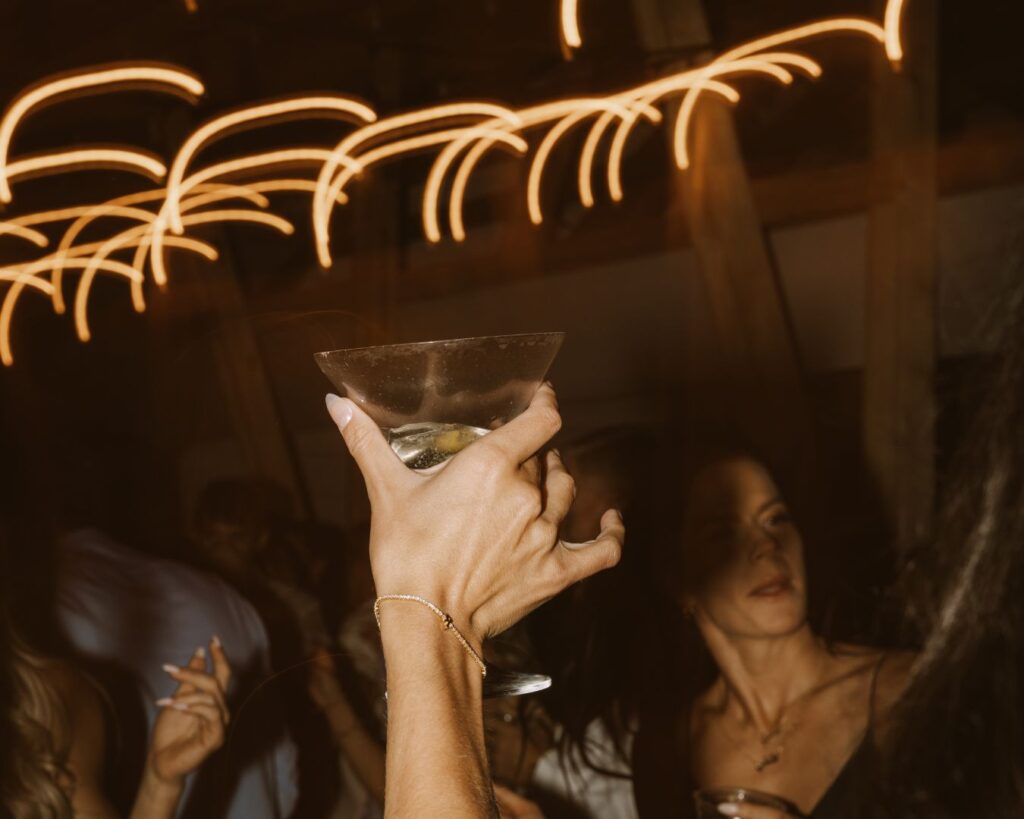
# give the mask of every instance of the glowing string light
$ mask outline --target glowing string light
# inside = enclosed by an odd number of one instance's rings
[[[10,344],[10,328],[15,301],[6,297],[3,306],[0,310],[0,362],[9,366],[13,361]],[[26,265],[20,266],[12,272],[19,277],[19,281],[27,283],[48,295],[52,294],[52,284],[33,275],[49,268],[49,259],[44,259]],[[109,260],[102,264],[104,271],[130,279],[142,278],[142,274],[125,264]],[[84,267],[91,261],[86,258],[73,258],[66,261],[68,267]],[[4,272],[0,270],[0,278],[4,278]]]
[[[49,172],[98,167],[122,168],[143,173],[156,181],[166,174],[166,166],[156,157],[140,151],[132,151],[124,149],[111,149],[91,148],[70,150],[17,160],[8,164],[6,178],[12,181],[19,176],[39,175]]]
[[[167,186],[128,195],[108,202],[31,214],[0,222],[0,235],[44,249],[50,240],[39,226],[71,220],[55,252],[36,260],[0,269],[0,281],[8,285],[0,311],[0,362],[11,364],[10,324],[21,293],[30,289],[51,297],[55,313],[64,312],[62,276],[65,269],[82,271],[75,296],[75,328],[83,340],[90,338],[86,307],[97,275],[110,274],[130,281],[133,308],[142,310],[147,257],[153,280],[160,286],[168,280],[164,249],[181,248],[213,260],[218,254],[211,244],[183,235],[187,226],[213,222],[254,221],[291,235],[292,224],[266,210],[271,206],[265,194],[279,191],[309,193],[317,255],[322,265],[330,264],[329,225],[333,207],[347,202],[346,185],[377,162],[440,146],[427,177],[423,199],[423,227],[429,241],[440,241],[439,205],[446,177],[457,162],[448,197],[448,226],[455,241],[464,240],[463,204],[471,174],[488,151],[498,144],[520,154],[528,153],[527,131],[543,130],[528,167],[527,202],[531,222],[541,222],[541,185],[551,154],[570,131],[592,118],[579,156],[577,187],[585,207],[594,205],[593,176],[597,153],[612,129],[607,152],[607,185],[613,202],[623,197],[621,171],[628,139],[642,118],[657,125],[663,118],[657,106],[677,94],[683,95],[673,124],[672,143],[676,164],[686,169],[688,132],[696,102],[705,92],[735,103],[741,98],[733,83],[743,75],[763,75],[785,84],[793,83],[794,70],[813,78],[822,75],[818,62],[785,48],[810,38],[836,33],[856,33],[880,43],[894,65],[904,56],[900,33],[904,0],[889,0],[882,24],[854,17],[817,21],[747,42],[724,53],[707,64],[603,97],[554,101],[514,111],[503,106],[474,102],[435,106],[379,120],[371,109],[347,97],[310,97],[260,104],[215,118],[190,135],[169,166]],[[166,174],[162,161],[150,154],[130,148],[87,146],[7,160],[16,125],[37,107],[77,91],[125,90],[142,82],[156,83],[160,90],[202,94],[202,83],[187,72],[142,65],[89,71],[48,81],[19,95],[0,120],[0,201],[10,201],[10,181],[35,174],[70,171],[100,163],[161,179]],[[342,116],[363,124],[331,148],[299,147],[233,157],[190,172],[189,167],[206,145],[237,130],[276,122],[282,117]],[[134,223],[113,237],[79,245],[78,238],[90,225],[109,217]],[[294,177],[226,182],[229,177],[248,176],[287,166],[314,169],[315,180]],[[565,2],[561,8],[572,12],[562,22],[567,47],[578,47],[577,3]],[[258,209],[197,210],[230,199],[242,200]],[[111,255],[135,248],[131,263],[116,261]]]
[[[373,122],[377,117],[376,113],[366,105],[349,97],[339,96],[318,96],[314,97],[302,97],[249,107],[220,116],[201,126],[188,137],[173,161],[168,179],[165,206],[172,230],[176,233],[182,233],[182,227],[178,205],[181,194],[181,186],[187,166],[195,154],[207,145],[231,132],[242,128],[300,114],[309,117],[316,115],[341,115],[352,118],[358,123]]]
[[[875,21],[859,18],[838,18],[807,24],[753,40],[725,52],[699,71],[704,76],[714,76],[719,66],[757,55],[761,51],[819,36],[840,33],[853,33],[867,36],[879,43],[885,43],[885,31]],[[673,151],[677,167],[681,170],[687,169],[690,163],[687,134],[694,108],[703,88],[696,85],[687,91],[680,105],[675,124],[673,138]],[[789,54],[790,58],[800,56]],[[890,4],[899,1],[890,0]]]
[[[617,115],[613,111],[607,111],[602,114],[591,127],[581,151],[578,169],[578,187],[581,203],[586,207],[594,206],[594,198],[591,179],[593,163],[600,140]],[[609,149],[608,162],[608,187],[612,201],[620,201],[622,197],[621,178],[621,167],[626,141],[636,121],[635,117],[621,119]],[[672,90],[673,82],[666,82],[651,94],[650,89],[629,103],[631,109],[641,107],[650,108],[659,96]],[[739,101],[739,93],[729,85],[713,80],[706,80],[707,89],[734,103]],[[677,84],[685,88],[695,80],[685,75]],[[657,117],[646,117],[653,123],[660,122],[662,118],[659,111]]]
[[[92,70],[54,79],[27,90],[13,100],[0,121],[0,202],[9,203],[12,198],[8,167],[9,150],[17,126],[33,109],[68,94],[106,86],[121,87],[131,87],[140,83],[152,83],[157,90],[166,92],[176,89],[198,98],[204,91],[204,85],[192,74],[177,68],[137,65]]]
[[[346,157],[352,157],[355,150],[389,134],[399,136],[411,130],[437,124],[449,119],[481,118],[502,120],[514,128],[520,124],[517,115],[508,108],[492,104],[468,102],[434,106],[421,110],[389,117],[360,129],[337,143],[330,159],[323,165],[317,179],[317,190],[313,198],[313,224],[317,255],[322,267],[329,267],[331,263],[329,229],[332,205],[348,180],[357,173],[350,164],[340,171],[336,180],[335,174]],[[399,149],[374,154],[373,161],[364,157],[361,161],[363,165],[437,143],[419,143],[405,140]],[[450,138],[459,138],[459,132],[446,131]]]
[[[887,57],[892,63],[897,64],[902,60],[904,55],[901,37],[902,12],[904,5],[904,0],[889,0],[884,15],[885,48]]]
[[[332,152],[323,148],[288,148],[226,160],[198,170],[179,182],[179,196],[186,194],[199,185],[210,180],[239,173],[265,170],[274,166],[321,165],[332,157]],[[162,207],[160,213],[154,222],[151,241],[140,246],[136,259],[138,266],[142,267],[147,254],[152,253],[151,267],[154,281],[161,286],[167,283],[168,275],[162,253],[163,238],[168,226],[168,210]],[[341,158],[338,163],[347,167],[362,168],[359,163],[348,158]],[[335,200],[339,202],[348,201],[344,194],[339,193]]]
[[[578,5],[577,0],[561,0],[560,19],[562,40],[566,47],[572,49],[580,48],[582,44],[582,38],[580,33],[578,15]]]
[[[6,366],[13,362],[10,340],[10,329],[14,311],[22,291],[27,287],[33,287],[52,297],[55,288],[52,283],[40,277],[51,265],[52,257],[44,258],[0,272],[0,280],[11,280],[12,284],[5,295],[0,312],[0,359]],[[101,249],[103,243],[97,242],[72,248],[66,254],[62,262],[65,267],[93,269],[92,275],[99,271],[115,273],[129,279],[132,287],[132,302],[137,312],[142,312],[144,304],[141,298],[141,286],[145,275],[134,266],[117,263],[107,264],[106,258],[98,261],[93,255]],[[207,243],[185,237],[173,237],[172,241],[175,246],[194,251],[212,259],[216,259],[217,251]],[[81,341],[88,341],[90,337],[85,319],[85,308],[84,303],[75,309],[82,317],[76,319],[76,327]],[[127,240],[125,246],[130,246],[138,238]],[[128,275],[127,270],[134,271]]]
[[[612,101],[586,98],[562,100],[536,106],[517,112],[523,130],[528,129],[550,122],[556,122],[562,118],[571,117],[581,112],[593,112],[605,110],[626,114],[628,110]],[[493,137],[484,137],[466,153],[454,177],[449,198],[449,225],[453,238],[457,241],[464,241],[465,231],[462,212],[465,192],[471,173],[483,156],[498,141]],[[656,110],[650,109],[645,115],[657,119],[660,115]],[[424,209],[434,205],[425,199]]]
[[[99,218],[110,217],[151,222],[156,218],[155,214],[132,206],[162,200],[165,192],[162,188],[123,196],[95,206],[51,212],[51,218],[59,220],[67,213],[67,218],[75,218],[62,237],[55,254],[51,277],[54,287],[54,309],[59,315],[64,312],[62,281],[62,260],[70,247],[74,244],[81,232]],[[214,185],[196,186],[199,193],[192,201],[191,207],[196,207],[228,196],[246,198],[261,208],[269,204],[267,200],[249,189],[236,186]],[[142,264],[136,264],[137,269],[142,269]]]
[[[800,55],[785,53],[770,53],[716,64],[712,67],[684,72],[676,76],[653,82],[638,90],[639,103],[650,104],[676,91],[684,90],[689,94],[695,89],[715,92],[734,104],[740,100],[739,93],[729,85],[720,83],[712,77],[719,76],[741,76],[747,74],[765,74],[786,85],[792,84],[793,76],[783,65],[787,65],[800,70],[812,77],[821,76],[821,68],[816,62]],[[610,198],[618,203],[623,197],[621,178],[621,166],[626,142],[635,122],[622,119],[613,138],[609,153],[607,168],[607,178]]]
[[[0,222],[0,236],[5,235],[12,235],[30,242],[41,248],[46,247],[50,241],[45,235],[38,231],[11,221],[12,222]]]

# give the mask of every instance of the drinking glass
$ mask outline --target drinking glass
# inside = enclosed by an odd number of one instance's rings
[[[803,819],[804,816],[796,806],[789,801],[773,795],[749,789],[736,787],[702,789],[694,792],[697,815],[698,819],[721,819],[722,815],[718,810],[718,805],[725,803],[744,803],[773,808],[782,812],[786,815]]]
[[[492,430],[511,420],[526,409],[544,379],[563,341],[564,332],[548,332],[432,341],[337,350],[315,353],[316,362],[335,388],[362,408],[376,422],[401,460],[411,469],[426,469],[441,463]],[[483,694],[490,697],[520,695],[545,689],[552,684],[549,676],[488,668]]]

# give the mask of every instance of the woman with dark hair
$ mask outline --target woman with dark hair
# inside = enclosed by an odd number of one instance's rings
[[[808,615],[808,584],[803,539],[777,483],[763,463],[741,449],[724,448],[697,459],[681,489],[680,536],[668,548],[665,572],[676,604],[691,625],[682,634],[693,650],[678,652],[687,657],[687,667],[679,671],[684,692],[676,691],[677,713],[667,717],[664,702],[641,714],[635,763],[637,800],[641,816],[692,816],[694,790],[719,792],[707,799],[720,815],[772,819],[789,815],[838,816],[861,790],[862,782],[873,777],[879,748],[884,743],[892,709],[904,686],[911,656],[858,645],[829,643],[812,629]],[[779,799],[776,807],[758,806],[728,794],[739,787]]]

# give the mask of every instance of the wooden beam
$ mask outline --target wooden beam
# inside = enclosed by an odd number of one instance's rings
[[[156,299],[154,320],[168,319],[174,304],[186,304],[193,313],[209,312],[213,317],[215,330],[210,341],[210,349],[220,381],[224,403],[231,420],[233,433],[253,473],[274,480],[291,493],[300,517],[312,517],[312,510],[301,467],[275,398],[272,378],[266,366],[256,333],[249,318],[250,312],[233,260],[227,231],[210,226],[219,235],[215,242],[221,257],[212,270],[206,261],[198,261],[192,254],[176,253],[172,262],[176,273],[189,282],[184,293],[175,293],[173,300]],[[165,135],[172,147],[193,124],[184,112],[169,116],[156,131]],[[175,406],[168,406],[163,411],[174,414]]]
[[[670,245],[678,243],[679,225],[684,218],[698,261],[728,367],[723,382],[727,413],[736,408],[733,419],[752,438],[782,460],[800,459],[806,450],[810,425],[796,340],[787,316],[783,292],[775,269],[740,148],[731,111],[706,98],[697,106],[692,124],[692,167],[676,176],[665,236]],[[710,36],[702,4],[697,0],[633,0],[642,42],[648,50],[686,49],[709,44]]]
[[[876,188],[869,214],[868,273],[866,287],[866,343],[864,377],[864,445],[866,459],[899,543],[905,546],[926,533],[932,514],[935,474],[935,397],[937,245],[937,164],[936,141],[937,107],[937,0],[917,0],[907,4],[903,26],[907,56],[900,72],[895,72],[880,59],[874,68],[873,129]]]
[[[215,315],[215,332],[209,341],[226,407],[232,421],[232,429],[253,473],[273,480],[289,491],[296,504],[297,511],[304,519],[313,516],[301,466],[275,396],[272,376],[265,363],[258,337],[249,317],[249,308],[241,288],[226,238],[222,235],[217,244],[221,251],[218,271],[196,270],[191,273],[203,302],[201,306]],[[203,265],[192,257],[178,254],[177,265]],[[214,277],[219,280],[216,287],[207,291],[204,285]]]

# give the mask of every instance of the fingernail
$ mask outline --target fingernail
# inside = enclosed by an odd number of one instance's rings
[[[175,702],[170,707],[176,710],[182,711],[186,711],[189,709],[189,705],[187,703]]]
[[[327,394],[325,400],[328,411],[330,415],[340,430],[344,428],[352,418],[352,406],[350,402],[334,394]]]
[[[561,459],[560,449],[556,448],[552,448],[551,451],[554,455],[560,459]]]
[[[165,672],[172,674],[179,673],[181,670],[181,668],[175,665],[167,663],[162,666],[162,667]]]
[[[206,650],[203,646],[199,646],[196,650],[194,656],[200,658],[205,658],[206,654]]]
[[[740,805],[735,803],[722,803],[717,806],[718,811],[725,816],[730,816],[734,817],[739,816],[740,810]]]
[[[217,648],[222,648],[222,643],[218,635],[214,634],[211,639],[212,645]]]
[[[170,697],[165,697],[159,699],[155,701],[155,704],[162,707],[172,705],[175,701]]]

